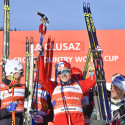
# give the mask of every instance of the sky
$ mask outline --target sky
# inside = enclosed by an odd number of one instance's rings
[[[15,27],[17,30],[26,31],[37,31],[39,27],[40,23],[40,16],[36,15],[36,12],[41,12],[45,14],[48,17],[50,24],[48,27],[48,30],[86,30],[86,28],[83,10],[83,2],[89,2],[93,17],[94,24],[97,30],[124,29],[125,29],[125,0],[10,0],[10,29],[14,30]],[[4,5],[4,0],[1,0],[0,5],[0,27],[4,26],[3,25]]]

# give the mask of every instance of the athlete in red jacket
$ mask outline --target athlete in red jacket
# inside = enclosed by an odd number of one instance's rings
[[[83,113],[82,106],[83,100],[83,96],[85,92],[86,92],[96,84],[96,80],[95,75],[92,76],[83,81],[75,82],[71,79],[72,72],[71,71],[71,66],[68,62],[64,61],[58,63],[57,66],[58,72],[58,76],[60,80],[60,83],[53,82],[47,79],[46,74],[44,68],[44,57],[42,56],[40,56],[40,68],[39,77],[39,81],[47,92],[49,93],[52,99],[54,108],[54,125],[85,125]]]
[[[0,125],[12,125],[12,121],[15,122],[16,125],[22,125],[23,123],[23,115],[24,105],[24,101],[25,85],[20,83],[20,81],[23,76],[23,66],[19,61],[12,59],[14,60],[7,60],[5,67],[6,77],[3,82],[4,83],[0,83]]]

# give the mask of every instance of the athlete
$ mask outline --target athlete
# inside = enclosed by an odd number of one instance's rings
[[[125,95],[124,97],[125,91],[125,77],[123,75],[116,73],[118,74],[113,75],[112,79],[112,83],[110,89],[109,89],[111,94],[109,95],[111,95],[109,100],[111,109],[112,120],[113,125],[125,125]],[[91,116],[90,125],[107,125],[107,123],[105,121],[101,120],[97,120],[96,111],[95,107]]]
[[[21,78],[23,77],[23,66],[19,61],[12,59],[14,60],[7,60],[5,67],[6,76],[3,83],[0,83],[0,125],[12,125],[12,123],[15,123],[17,125],[23,125],[23,117],[24,101],[25,85],[20,83]],[[15,117],[14,115],[15,113]]]
[[[96,84],[96,80],[95,75],[92,76],[83,81],[73,82],[74,81],[70,78],[72,77],[71,66],[68,62],[64,61],[62,61],[57,64],[58,76],[60,80],[60,82],[59,83],[53,82],[47,79],[44,67],[44,57],[42,56],[40,56],[40,68],[39,81],[44,88],[50,95],[52,99],[54,108],[54,125],[78,125],[85,124],[83,112],[82,107],[83,96],[84,94],[85,93]]]

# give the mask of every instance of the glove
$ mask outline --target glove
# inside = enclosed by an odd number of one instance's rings
[[[33,117],[35,123],[43,123],[43,117],[42,116],[38,114],[34,114]]]
[[[17,104],[20,104],[17,102],[11,102],[7,108],[6,106],[7,111],[10,112],[15,111],[17,106]]]
[[[103,51],[101,47],[102,46],[98,46],[97,45],[96,50],[101,52],[102,54]]]
[[[89,75],[92,77],[94,73],[94,68],[92,69],[91,67],[89,70]]]
[[[43,46],[42,46],[39,44],[37,44],[35,50],[35,51],[41,55],[42,56],[44,56],[44,52],[45,54],[44,50]]]

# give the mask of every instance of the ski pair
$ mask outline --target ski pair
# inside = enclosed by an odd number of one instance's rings
[[[96,49],[98,47],[98,43],[96,35],[96,31],[93,21],[89,3],[87,3],[87,7],[85,2],[84,1],[83,6],[83,8],[85,20],[88,33],[91,49],[91,51],[90,49],[92,55],[94,67],[95,70],[96,80],[97,83],[95,87],[93,87],[94,97],[94,101],[97,112],[97,120],[102,119],[106,121],[110,121],[111,119],[111,114],[109,106],[108,98],[107,96],[106,83],[104,71],[103,66],[103,61],[101,55],[101,51]],[[86,65],[90,64],[87,61]],[[89,61],[90,61],[90,59],[86,60]],[[86,76],[85,74],[84,78]],[[89,58],[91,57],[90,55]]]
[[[32,125],[32,114],[31,116],[32,112],[32,104],[33,88],[33,55],[34,41],[32,36],[30,39],[30,44],[29,41],[28,37],[26,37],[26,58],[25,73],[25,93],[24,108],[24,116],[23,125]],[[29,51],[29,45],[30,47],[30,54]]]
[[[2,82],[4,80],[5,76],[5,64],[7,59],[9,59],[9,26],[10,28],[9,23],[10,23],[9,16],[9,0],[4,0],[4,24],[3,39],[3,50],[2,65]]]

